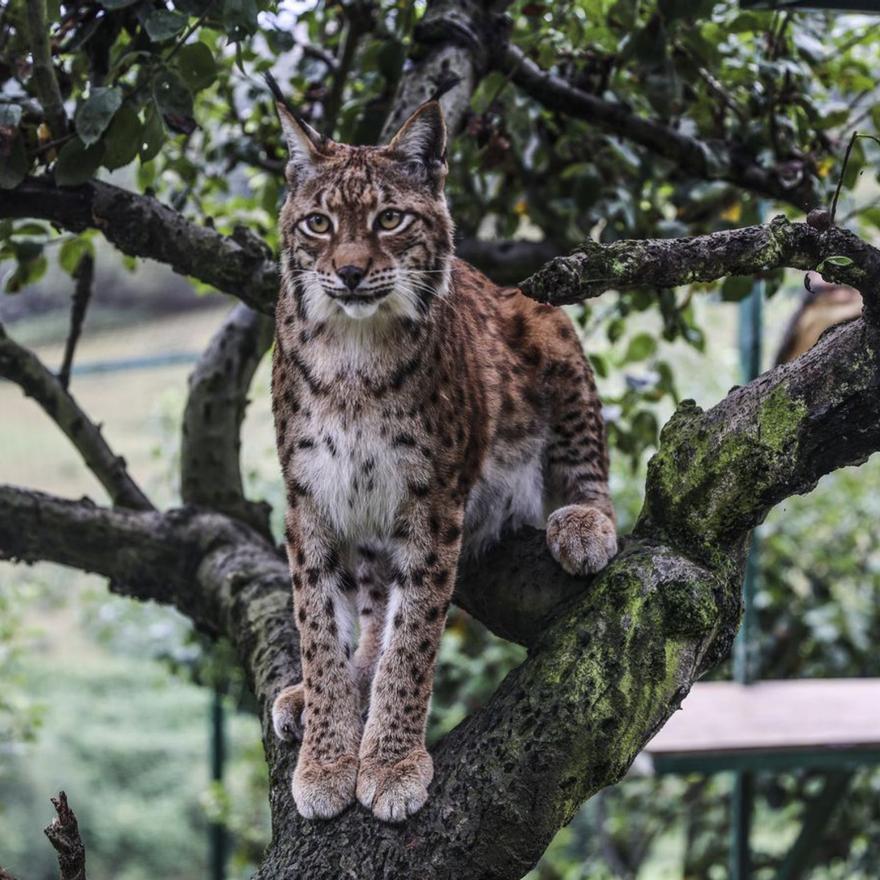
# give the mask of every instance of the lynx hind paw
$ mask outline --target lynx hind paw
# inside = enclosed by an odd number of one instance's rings
[[[611,519],[596,508],[580,505],[570,505],[556,510],[548,519],[546,536],[549,549],[564,570],[571,575],[583,575],[595,573],[603,569],[617,552],[618,546],[615,526]]]
[[[287,741],[297,741],[302,739],[305,726],[305,694],[302,682],[285,688],[278,695],[273,703],[272,712],[273,727],[277,736],[281,739]]]
[[[394,823],[402,822],[422,808],[428,797],[427,788],[433,777],[433,763],[429,753],[419,748],[393,764],[384,764],[374,759],[362,759],[357,784],[357,796],[362,805],[371,810],[378,820]]]

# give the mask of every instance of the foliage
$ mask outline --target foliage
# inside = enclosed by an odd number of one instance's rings
[[[283,150],[271,100],[259,77],[271,69],[292,101],[312,124],[345,141],[374,142],[408,54],[414,50],[414,28],[425,6],[398,1],[279,5],[263,0],[186,0],[171,7],[142,0],[82,0],[49,5],[58,81],[72,111],[72,132],[51,132],[38,109],[35,81],[27,61],[26,0],[13,0],[0,17],[4,64],[0,66],[0,135],[6,161],[0,185],[13,186],[26,174],[48,169],[59,183],[73,185],[97,173],[125,168],[125,176],[200,222],[209,221],[225,233],[242,223],[275,247],[274,219],[282,189]],[[744,11],[732,0],[688,4],[667,0],[573,0],[551,4],[518,1],[510,9],[513,43],[587,93],[607,98],[701,140],[720,156],[734,154],[815,182],[819,200],[828,200],[840,168],[841,149],[853,128],[876,135],[880,116],[871,102],[880,42],[870,39],[876,26],[863,17]],[[473,96],[465,128],[452,147],[449,196],[461,236],[546,237],[562,251],[590,235],[600,240],[685,234],[754,222],[762,210],[755,195],[718,180],[694,179],[661,158],[585,121],[549,111],[517,90],[503,71],[488,72]],[[662,338],[704,346],[703,333],[695,320],[689,293],[623,292],[598,312],[584,306],[580,320],[628,346],[616,365],[594,361],[600,375],[617,365],[653,360],[652,339],[625,339],[632,314],[658,308],[663,320]],[[646,403],[675,393],[674,375],[660,360],[648,381],[638,380],[615,402],[611,440],[634,462],[656,442],[657,426]],[[14,263],[4,282],[8,292],[21,291],[45,272],[57,234],[42,224],[1,222],[0,257]],[[874,140],[860,137],[854,146],[844,183],[850,190],[880,153]],[[880,223],[880,208],[872,201],[861,209],[857,219],[869,230]],[[749,291],[742,279],[729,279],[722,294],[736,300]],[[65,235],[65,246],[53,252],[68,269],[77,240]]]

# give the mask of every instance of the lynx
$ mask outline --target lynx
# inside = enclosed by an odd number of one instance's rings
[[[566,571],[577,576],[600,570],[617,551],[614,509],[609,499],[607,450],[596,385],[574,329],[564,311],[526,298],[518,289],[498,287],[453,254],[452,223],[445,199],[446,131],[439,103],[422,104],[385,147],[348,146],[321,136],[279,103],[279,113],[289,149],[288,193],[280,214],[282,284],[278,303],[272,386],[278,450],[287,492],[286,538],[301,651],[303,681],[280,692],[272,712],[278,736],[303,739],[291,788],[301,815],[329,819],[357,800],[383,821],[401,822],[424,805],[434,769],[424,739],[435,661],[461,554],[478,554],[507,530],[546,524],[548,549]]]

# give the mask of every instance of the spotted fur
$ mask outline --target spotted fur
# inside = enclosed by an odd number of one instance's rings
[[[297,808],[306,817],[332,817],[357,799],[384,821],[401,821],[423,806],[433,770],[423,741],[435,660],[461,553],[478,553],[504,530],[547,522],[549,550],[574,575],[597,571],[616,551],[614,512],[608,496],[605,434],[593,377],[570,321],[561,310],[529,300],[516,289],[500,288],[452,254],[452,224],[444,198],[445,129],[438,103],[421,107],[386,147],[353,147],[327,141],[279,107],[290,150],[289,193],[280,215],[283,257],[273,368],[273,397],[278,449],[287,489],[286,535],[304,681],[280,693],[273,712],[278,736],[303,738],[292,787]]]

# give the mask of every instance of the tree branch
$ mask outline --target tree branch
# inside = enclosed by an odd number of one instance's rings
[[[625,138],[673,162],[688,176],[712,180],[725,180],[747,190],[788,203],[805,210],[815,206],[816,198],[812,180],[804,162],[798,168],[768,169],[761,166],[751,157],[739,155],[730,144],[720,141],[703,141],[684,134],[663,122],[639,116],[624,105],[599,98],[574,86],[561,77],[542,69],[516,46],[508,45],[496,62],[496,66],[505,73],[525,92],[549,109],[584,120],[605,132]]]
[[[49,26],[48,22],[46,0],[27,0],[26,7],[27,30],[33,62],[33,76],[35,88],[54,139],[62,138],[67,134],[68,124],[61,93],[52,63]]]
[[[43,831],[58,854],[60,873],[60,880],[86,880],[85,864],[86,860],[85,848],[81,838],[75,814],[68,804],[65,792],[61,791],[56,798],[50,798],[57,814]]]
[[[76,347],[81,331],[92,290],[94,271],[94,258],[89,254],[85,254],[80,260],[74,271],[75,286],[72,298],[70,324],[62,364],[58,374],[59,382],[64,389],[68,390]]]
[[[181,472],[182,497],[185,503],[212,509],[248,523],[264,535],[270,535],[268,504],[248,502],[244,495],[240,465],[240,432],[247,404],[247,395],[254,373],[272,341],[273,320],[241,304],[232,309],[199,361],[189,380],[189,391],[182,426]]]
[[[880,281],[880,252],[845,230],[833,226],[823,231],[805,223],[790,223],[781,215],[766,225],[748,227],[689,238],[626,240],[604,245],[588,241],[567,256],[555,258],[520,284],[523,292],[535,299],[559,305],[596,297],[608,290],[638,287],[667,288],[691,283],[712,281],[730,275],[752,275],[783,267],[812,270],[829,257],[841,256],[853,261],[848,265],[825,264],[822,273],[827,279],[857,287],[876,290]],[[866,308],[875,309],[876,303],[867,302]]]
[[[432,0],[414,32],[414,40],[422,53],[402,75],[392,105],[392,109],[382,129],[381,142],[387,142],[415,109],[429,98],[439,86],[455,75],[460,81],[440,98],[450,136],[458,133],[475,87],[487,68],[488,56],[487,47],[497,40],[506,27],[500,14],[509,3],[502,0]]]
[[[76,187],[58,187],[47,177],[25,179],[15,190],[5,192],[0,205],[0,217],[43,219],[76,233],[92,227],[99,229],[107,240],[127,255],[151,259],[170,265],[177,273],[195,277],[221,291],[235,296],[258,311],[273,315],[278,286],[277,264],[263,241],[242,229],[233,237],[223,236],[210,227],[197,225],[152,197],[139,195],[109,184],[95,181]]]
[[[106,490],[115,505],[136,509],[152,509],[151,503],[127,472],[125,459],[115,455],[103,437],[99,427],[92,423],[63,385],[60,379],[47,369],[33,353],[13,341],[0,324],[0,375],[20,386],[26,396],[33,398],[66,435],[80,454],[87,466]]]

